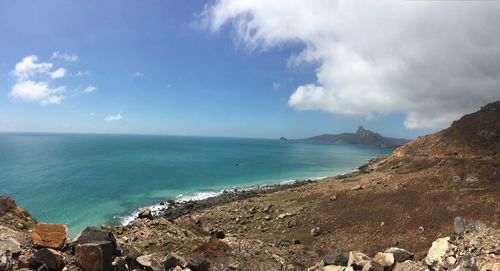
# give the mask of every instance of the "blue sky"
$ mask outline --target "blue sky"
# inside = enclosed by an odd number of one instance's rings
[[[265,41],[250,41],[241,37],[230,18],[218,26],[208,26],[203,21],[214,20],[215,15],[209,15],[223,2],[184,1],[29,1],[0,1],[0,131],[32,131],[110,133],[128,133],[275,138],[281,136],[295,138],[325,133],[353,131],[360,125],[386,135],[410,138],[436,130],[440,127],[406,128],[404,123],[409,113],[398,109],[386,111],[374,110],[370,116],[306,108],[290,103],[289,99],[301,86],[320,81],[324,60],[305,61],[299,65],[290,65],[290,59],[307,49],[307,41],[299,38],[269,44]],[[52,94],[62,99],[27,98],[24,93],[12,94],[16,85],[27,80],[45,82],[53,90],[59,87],[65,88]],[[38,58],[34,63],[52,64],[50,68],[26,79],[15,75],[16,64],[30,55]],[[64,76],[54,76],[53,72],[60,68],[65,70]],[[89,93],[85,91],[89,86],[96,90]],[[263,43],[253,47],[254,42]]]

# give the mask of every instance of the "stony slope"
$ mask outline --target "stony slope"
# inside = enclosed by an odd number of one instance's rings
[[[55,270],[81,270],[80,265],[90,270],[100,270],[91,264],[96,262],[115,270],[181,270],[188,267],[192,270],[284,270],[424,270],[500,270],[500,232],[500,159],[498,152],[499,102],[495,102],[454,122],[451,127],[436,134],[422,137],[399,148],[390,157],[381,157],[360,168],[360,173],[323,180],[246,196],[228,193],[232,201],[220,200],[218,204],[190,203],[175,205],[169,212],[185,214],[165,217],[152,217],[147,212],[128,226],[86,230],[79,239],[73,241],[65,240],[64,230],[59,226],[33,226],[36,222],[8,198],[0,197],[0,239],[16,239],[21,249],[20,253],[0,255],[0,270],[9,270],[4,263],[8,261],[11,269],[28,268],[35,269],[46,264],[41,270],[48,270],[47,263]],[[392,247],[399,247],[412,253],[413,260],[396,263],[400,251],[387,251]],[[52,238],[65,244],[61,247],[51,250],[44,248]],[[471,221],[464,221],[455,217],[465,217]]]

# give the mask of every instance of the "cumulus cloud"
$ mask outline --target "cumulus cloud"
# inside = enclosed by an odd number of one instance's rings
[[[110,114],[106,116],[104,120],[108,122],[121,120],[125,118],[120,114],[118,114],[114,115]]]
[[[16,78],[16,82],[12,87],[9,95],[12,99],[30,102],[37,102],[43,105],[52,104],[60,104],[64,97],[62,94],[65,92],[65,86],[53,87],[50,86],[50,81],[56,79],[66,76],[66,71],[64,68],[60,68],[53,70],[53,63],[39,63],[37,56],[33,55],[24,58],[16,64],[14,70],[11,71],[11,75]]]
[[[95,92],[97,89],[98,88],[92,85],[90,85],[84,89],[84,92],[89,93]]]
[[[47,74],[52,68],[52,63],[38,63],[38,56],[32,55],[24,58],[19,62],[15,65],[15,69],[10,73],[14,76],[19,80],[24,80],[36,75],[43,74]]]
[[[408,128],[439,128],[449,125],[452,120],[465,113],[473,111],[483,104],[500,98],[500,34],[500,1],[418,1],[390,0],[277,0],[273,1],[263,0],[216,0],[206,6],[200,17],[203,23],[214,32],[229,24],[234,29],[239,41],[252,49],[268,50],[288,43],[303,44],[303,50],[289,57],[289,65],[315,63],[317,80],[298,86],[289,98],[288,105],[297,110],[318,110],[336,114],[369,118],[394,113],[406,113],[404,125]]]
[[[64,60],[70,62],[74,62],[79,60],[79,58],[77,55],[73,54],[63,53],[58,51],[54,51],[56,52],[53,52],[52,57],[54,59],[59,59]]]
[[[37,82],[29,80],[21,81],[15,84],[12,88],[9,96],[15,99],[26,101],[35,102],[39,102],[44,105],[49,104],[60,104],[64,97],[60,94],[64,92],[64,87],[50,88],[47,82]]]
[[[54,79],[61,78],[65,76],[66,74],[66,70],[64,68],[60,68],[50,73],[51,78]]]

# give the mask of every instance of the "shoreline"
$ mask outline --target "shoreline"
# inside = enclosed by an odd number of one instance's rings
[[[232,202],[268,194],[279,191],[303,186],[317,181],[328,180],[339,180],[360,174],[359,168],[345,173],[331,176],[305,178],[288,180],[275,183],[271,183],[256,185],[226,188],[218,192],[196,192],[191,196],[179,195],[177,199],[168,199],[159,203],[141,207],[133,211],[132,214],[125,216],[114,216],[113,223],[119,226],[126,226],[133,223],[137,219],[141,209],[149,208],[154,217],[163,217],[170,220],[174,220],[182,216],[198,211],[220,205]]]

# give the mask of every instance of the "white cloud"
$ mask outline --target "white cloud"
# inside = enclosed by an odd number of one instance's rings
[[[64,98],[65,86],[53,87],[50,86],[50,81],[59,78],[66,76],[66,71],[63,67],[52,71],[53,65],[52,63],[39,63],[37,56],[33,55],[23,58],[20,62],[16,64],[14,70],[10,73],[16,78],[16,82],[12,87],[9,95],[12,99],[30,102],[37,102],[43,105],[52,104],[60,104]]]
[[[89,93],[91,93],[97,90],[97,87],[93,86],[94,85],[90,85],[84,89],[84,92]]]
[[[74,54],[62,53],[58,51],[54,51],[51,58],[64,60],[70,62],[74,62],[79,60],[79,58],[78,56]]]
[[[25,101],[34,102],[39,102],[44,105],[49,104],[60,104],[64,97],[61,94],[65,91],[64,87],[59,87],[54,89],[49,87],[48,82],[37,82],[29,80],[21,81],[17,83],[13,86],[9,95],[11,98]]]
[[[106,116],[104,120],[108,122],[112,121],[116,121],[124,119],[124,117],[120,114],[112,115],[110,114]]]
[[[60,68],[50,73],[51,78],[54,79],[61,78],[65,76],[66,74],[66,70],[64,68]]]
[[[94,117],[95,115],[95,113],[94,112],[90,112],[89,115],[89,116]]]
[[[452,120],[465,113],[473,111],[483,104],[500,98],[500,34],[500,3],[491,1],[452,1],[356,0],[273,0],[216,0],[205,7],[200,19],[214,32],[228,23],[234,29],[239,40],[249,48],[267,50],[288,43],[303,44],[304,49],[289,58],[289,65],[298,65],[308,62],[317,64],[316,74],[317,80],[297,87],[289,99],[288,105],[297,110],[317,110],[339,114],[369,118],[402,111],[407,117],[404,123],[407,128],[438,128],[449,125]]]
[[[24,80],[36,75],[48,73],[52,68],[52,63],[38,63],[38,56],[32,55],[24,58],[19,62],[15,65],[15,69],[10,73],[14,76],[20,80]]]

